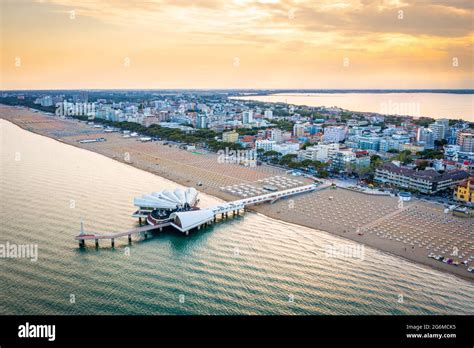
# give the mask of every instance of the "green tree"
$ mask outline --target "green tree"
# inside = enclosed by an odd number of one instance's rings
[[[294,122],[282,119],[280,120],[271,120],[271,121],[274,125],[275,123],[277,128],[287,131],[291,131],[293,130]]]
[[[420,162],[416,167],[416,169],[421,170],[427,169],[425,168],[428,167],[429,164],[428,161],[420,161]]]
[[[436,120],[432,119],[434,118],[423,117],[418,118],[420,119],[413,119],[412,122],[414,124],[421,127],[427,127]]]
[[[296,154],[289,154],[282,156],[280,160],[280,164],[283,165],[288,165],[292,163],[293,161],[297,156]]]
[[[328,177],[329,173],[327,170],[323,169],[319,170],[318,170],[316,174],[317,177],[324,178]]]
[[[369,175],[373,173],[372,168],[369,166],[365,166],[367,167],[358,167],[356,170],[356,174],[361,178],[365,178],[369,176]]]
[[[263,153],[264,156],[268,158],[272,158],[281,156],[281,154],[279,152],[272,150],[268,151],[267,151]]]
[[[381,165],[383,162],[380,156],[378,155],[372,155],[370,159],[370,166],[373,168],[375,168]]]
[[[442,159],[444,156],[444,154],[442,150],[426,149],[426,150],[419,152],[417,152],[417,156],[422,159]]]
[[[395,158],[395,159],[400,161],[401,163],[406,164],[410,163],[413,161],[410,150],[403,150],[405,151],[401,151]]]

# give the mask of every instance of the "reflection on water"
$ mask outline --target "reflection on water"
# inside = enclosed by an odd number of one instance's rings
[[[474,121],[474,94],[423,93],[307,93],[287,93],[262,96],[238,97],[242,99],[256,100],[266,102],[283,102],[296,105],[321,106],[331,107],[336,106],[347,110],[365,112],[372,112],[384,114],[398,115],[423,116],[435,118],[448,118],[457,119],[461,118],[468,121]]]
[[[340,242],[351,243],[326,233],[273,220],[257,214],[249,214],[202,230],[187,237],[172,231],[157,233],[147,240],[135,238],[129,247],[126,237],[117,240],[114,250],[104,240],[97,251],[92,245],[81,251],[73,237],[78,233],[80,218],[84,219],[86,231],[108,232],[125,230],[136,226],[136,221],[129,216],[133,212],[132,197],[148,192],[179,186],[172,182],[93,153],[60,143],[25,131],[5,121],[1,121],[0,243],[38,244],[39,258],[36,263],[26,259],[0,259],[0,314],[389,314],[474,313],[474,284],[367,248],[363,260],[337,260],[326,257],[327,246]],[[201,194],[201,206],[216,204],[218,199]],[[397,302],[401,293],[404,303]]]

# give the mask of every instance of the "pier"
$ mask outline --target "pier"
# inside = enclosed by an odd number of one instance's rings
[[[132,235],[137,234],[143,233],[146,239],[148,231],[159,229],[161,230],[165,227],[170,225],[170,221],[168,221],[158,225],[148,225],[135,228],[131,230],[115,233],[108,234],[104,234],[84,233],[83,227],[83,223],[81,221],[81,233],[74,239],[79,241],[79,246],[84,248],[86,240],[95,240],[95,246],[98,247],[99,245],[99,240],[110,240],[112,248],[115,246],[115,239],[121,237],[127,236],[130,244]]]
[[[165,227],[170,226],[183,233],[189,236],[189,231],[193,229],[199,230],[203,227],[216,222],[219,215],[222,220],[228,219],[230,213],[234,216],[239,216],[242,210],[244,213],[248,206],[265,203],[272,203],[280,199],[299,194],[310,192],[328,187],[327,184],[318,185],[312,184],[310,185],[302,186],[243,199],[220,204],[215,206],[198,210],[175,212],[170,215],[169,219],[155,225],[148,225],[135,228],[131,230],[115,233],[105,234],[85,233],[82,221],[81,224],[81,231],[79,235],[74,238],[79,242],[79,247],[85,247],[86,240],[95,240],[95,247],[99,247],[99,240],[110,240],[111,246],[115,247],[115,239],[126,236],[128,236],[128,242],[131,243],[131,236],[135,234],[140,234],[144,233],[145,239],[147,236],[147,231],[161,230]]]

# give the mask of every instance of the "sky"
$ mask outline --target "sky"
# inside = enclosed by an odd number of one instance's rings
[[[18,89],[185,88],[266,88],[297,89],[434,88],[474,88],[473,76],[474,0],[452,0],[413,1],[395,0],[187,0],[0,0],[1,56],[0,90]]]

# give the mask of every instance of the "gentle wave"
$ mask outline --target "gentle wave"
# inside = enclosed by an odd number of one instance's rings
[[[127,238],[117,240],[115,250],[104,240],[97,251],[92,244],[84,250],[80,250],[73,238],[78,233],[80,218],[84,219],[86,231],[106,232],[124,230],[137,225],[130,215],[133,211],[132,198],[144,192],[154,191],[179,185],[96,154],[69,146],[25,131],[5,121],[0,121],[2,129],[2,150],[1,211],[0,242],[39,244],[39,258],[37,262],[24,259],[1,259],[0,314],[447,314],[474,314],[474,285],[469,282],[366,247],[364,260],[335,260],[325,256],[325,247],[335,243],[353,243],[323,232],[278,221],[253,213],[215,225],[186,237],[171,231],[156,233],[148,239],[134,237],[129,256],[125,254]],[[218,199],[201,194],[204,205],[216,203]],[[14,161],[14,152],[21,152],[21,161]],[[399,295],[403,295],[404,303],[398,303]],[[77,301],[70,304],[71,293]],[[184,304],[179,301],[180,295],[184,295]],[[70,208],[71,198],[76,208]]]

